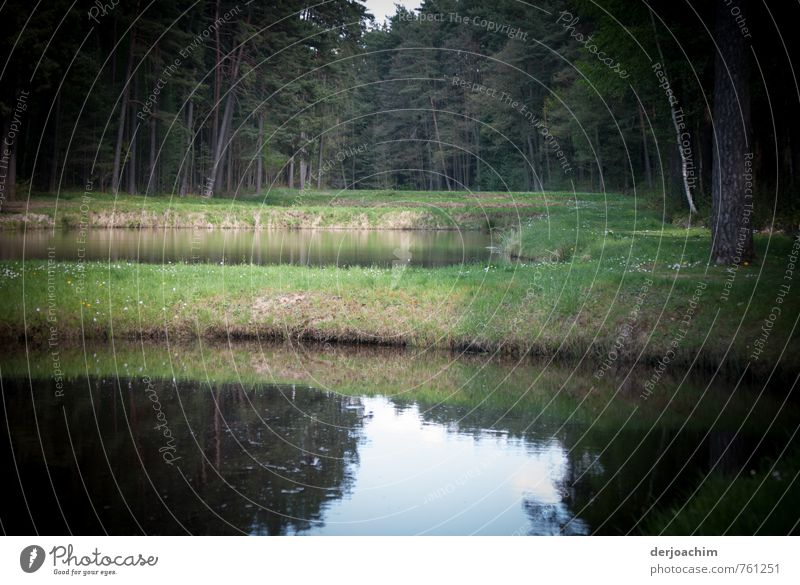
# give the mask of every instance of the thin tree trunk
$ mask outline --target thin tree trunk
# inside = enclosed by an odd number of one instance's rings
[[[707,134],[702,131],[701,123],[699,120],[696,124],[695,131],[699,144],[697,150],[698,170],[697,174],[699,189],[700,194],[707,194],[706,168],[707,152],[708,138]]]
[[[689,182],[688,165],[685,151],[682,147],[681,134],[682,134],[677,117],[676,109],[670,104],[671,117],[676,135],[676,144],[680,156],[682,183],[683,181],[683,189],[691,214],[698,213],[694,203]],[[658,38],[655,22],[652,9],[650,15],[654,38],[659,56],[662,71],[666,80],[670,80],[666,69],[666,65]],[[677,93],[674,87],[672,88],[673,94]]]
[[[205,197],[212,197],[214,193],[214,189],[220,178],[222,158],[226,149],[227,135],[232,122],[235,94],[233,87],[236,83],[239,68],[243,55],[244,43],[242,43],[231,70],[231,89],[229,90],[220,126],[217,133],[217,138],[215,147],[212,167],[207,180],[205,192]]]
[[[317,182],[316,186],[317,190],[321,190],[322,182],[322,173],[321,171],[323,163],[324,138],[324,134],[320,134],[318,152],[317,178]]]
[[[212,166],[208,177],[206,189],[206,197],[213,197],[215,187],[220,178],[222,164],[228,127],[233,113],[233,91],[231,91],[228,96],[221,122],[217,135],[217,141],[214,150],[214,154]]]
[[[136,119],[133,113],[134,107],[132,106],[130,121],[130,138],[128,162],[128,172],[127,176],[128,187],[127,191],[131,194],[135,194],[137,190],[136,184],[137,160],[137,124]],[[134,75],[134,102],[138,93],[138,77]]]
[[[644,112],[640,103],[638,106],[638,115],[642,138],[642,154],[645,171],[645,178],[648,189],[652,190],[653,186],[653,179],[652,172],[646,128],[645,125]]]
[[[436,107],[432,96],[429,96],[432,110],[432,114],[438,147],[440,154],[443,176],[447,186],[447,191],[452,191],[451,186],[447,172],[446,164],[442,144],[441,142],[436,114]]]
[[[157,134],[157,120],[155,110],[150,119],[150,132],[149,173],[147,189],[147,193],[158,193],[158,182],[156,170]]]
[[[289,165],[288,188],[293,190],[294,186],[294,157],[291,157],[289,161]]]
[[[193,102],[190,98],[188,105],[187,118],[187,129],[186,160],[180,192],[180,196],[186,196],[191,188],[192,161],[193,155]]]
[[[752,189],[748,190],[745,173],[753,158],[749,152],[749,99],[746,82],[747,52],[744,40],[724,0],[717,0],[715,40],[719,49],[715,64],[714,107],[713,127],[714,131],[714,168],[712,176],[712,260],[718,264],[738,264],[752,259],[754,255],[751,223],[752,205]],[[746,3],[742,2],[740,6],[744,12]]]
[[[49,193],[55,193],[58,187],[58,142],[60,125],[61,109],[61,98],[60,93],[56,98],[56,105],[55,103],[56,112],[53,125],[53,130],[52,139],[53,143],[52,156],[50,168],[49,187]]]
[[[526,140],[528,149],[528,172],[526,172],[527,183],[526,190],[537,190],[536,182],[537,178],[534,163],[534,159],[535,151],[531,135],[528,132]]]
[[[226,175],[226,186],[225,190],[227,194],[231,194],[233,190],[232,185],[232,179],[234,162],[233,149],[233,145],[230,145],[226,150],[226,163],[225,167]]]
[[[605,187],[604,181],[602,153],[599,136],[599,130],[597,125],[595,125],[594,132],[595,143],[595,147],[597,158],[598,173],[599,187],[601,191],[604,191]]]
[[[6,197],[8,201],[16,201],[16,141],[9,147],[7,147],[6,166],[6,171],[5,175],[6,183]],[[9,136],[11,124],[11,118],[9,117],[4,124],[3,129],[3,137]],[[13,113],[9,115],[14,116]]]
[[[212,146],[217,145],[219,126],[219,104],[221,91],[222,77],[222,69],[221,48],[219,27],[215,27],[215,68],[214,75],[213,112],[212,139]],[[219,21],[220,0],[216,0],[215,5],[215,22]]]
[[[475,160],[475,189],[480,190],[481,188],[481,155],[480,157],[481,149],[480,132],[480,128],[476,122],[474,126],[475,140],[475,151],[476,155]]]
[[[551,166],[550,167],[549,146],[545,140],[542,150],[544,151],[545,162],[545,166],[547,178],[548,185],[552,185]],[[543,115],[544,127],[549,131],[548,121],[547,116],[547,108],[543,106]]]
[[[787,130],[785,137],[785,144],[782,155],[785,172],[783,175],[788,178],[787,191],[789,195],[796,190],[797,179],[794,170],[794,153],[792,147],[791,134],[791,130]]]
[[[258,119],[258,140],[256,152],[256,174],[255,187],[256,193],[260,194],[262,189],[263,165],[264,151],[263,153],[264,131],[264,113],[260,111]]]
[[[301,191],[305,190],[306,182],[307,163],[306,158],[306,149],[305,145],[306,141],[306,132],[301,132],[300,138],[301,142],[300,155],[299,167],[300,175],[300,189]]]
[[[136,38],[136,32],[134,28],[131,32],[128,61],[124,82],[124,86],[119,118],[117,135],[112,173],[112,183],[111,187],[114,192],[118,192],[120,184],[121,158],[123,140],[131,86],[131,79],[134,57],[134,53]]]

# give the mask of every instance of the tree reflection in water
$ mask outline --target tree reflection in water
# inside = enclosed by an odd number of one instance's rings
[[[321,520],[327,502],[341,497],[351,488],[364,412],[358,399],[294,386],[263,386],[247,390],[232,384],[218,386],[210,394],[207,385],[197,382],[151,381],[175,444],[176,461],[169,465],[162,456],[167,441],[145,389],[146,383],[139,378],[126,380],[92,379],[90,393],[84,380],[68,384],[63,401],[53,398],[49,388],[35,392],[38,432],[26,383],[5,381],[5,394],[16,459],[20,462],[21,481],[29,501],[35,502],[33,522],[40,533],[57,534],[65,533],[162,534],[284,534],[304,530]],[[34,529],[20,494],[8,529],[25,533]],[[7,443],[3,440],[3,455],[11,459]]]

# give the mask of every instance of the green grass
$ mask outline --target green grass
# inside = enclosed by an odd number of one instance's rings
[[[671,260],[684,266],[697,265],[705,261],[708,256],[708,230],[699,227],[687,228],[669,223],[665,215],[648,200],[635,201],[630,197],[620,195],[579,194],[575,197],[547,196],[540,216],[526,219],[506,234],[505,246],[514,256],[527,259],[560,262],[572,260],[583,262],[616,261],[626,263],[629,268],[639,269],[659,260],[663,262]]]

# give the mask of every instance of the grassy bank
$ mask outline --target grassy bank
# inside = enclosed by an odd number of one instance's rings
[[[187,197],[113,195],[106,193],[90,193],[88,199],[84,199],[84,193],[65,192],[57,198],[51,195],[34,195],[28,200],[7,203],[0,214],[0,229],[43,228],[78,228],[82,223],[96,227],[140,228],[144,227],[211,228],[317,228],[340,229],[483,229],[500,225],[517,225],[520,217],[529,217],[541,212],[549,201],[543,195],[451,192],[329,191],[275,189],[260,196],[248,196],[240,199]]]
[[[0,293],[5,300],[0,309],[0,337],[46,341],[52,324],[62,338],[94,337],[249,338],[286,338],[493,350],[509,353],[583,355],[600,362],[615,348],[615,361],[658,361],[672,346],[672,363],[715,365],[725,357],[725,367],[740,368],[747,360],[774,303],[775,294],[783,275],[780,257],[764,266],[742,268],[725,298],[726,274],[722,268],[674,270],[665,266],[627,272],[620,269],[618,258],[599,263],[538,263],[484,266],[472,265],[432,269],[337,268],[290,266],[152,265],[90,263],[2,262]],[[785,318],[775,320],[760,357],[751,367],[774,364],[781,358],[784,367],[793,364],[799,350],[797,336],[790,337],[800,302],[797,295],[787,297],[782,305]],[[706,283],[687,327],[683,326],[699,282]]]
[[[153,265],[120,263],[9,261],[1,263],[0,338],[46,341],[52,324],[61,338],[241,338],[281,338],[481,350],[581,357],[606,369],[630,362],[692,364],[740,371],[746,366],[757,372],[768,372],[773,364],[786,371],[797,366],[800,344],[794,331],[800,300],[786,271],[797,240],[778,234],[756,234],[758,263],[733,270],[706,265],[710,243],[708,229],[670,225],[659,210],[637,204],[633,198],[597,195],[481,195],[476,197],[447,193],[346,192],[335,205],[327,193],[310,193],[301,208],[349,214],[383,213],[389,202],[401,197],[406,211],[421,208],[488,216],[487,208],[505,215],[509,227],[499,228],[513,260],[488,266],[471,264],[441,268],[372,267],[236,266],[184,264]],[[208,215],[234,208],[241,214],[273,208],[285,214],[297,209],[297,192],[280,192],[266,207],[262,202],[180,201],[176,217],[189,218],[195,206]],[[154,213],[167,213],[173,203],[160,199],[121,198],[121,208],[152,205]],[[790,294],[779,294],[788,282]]]

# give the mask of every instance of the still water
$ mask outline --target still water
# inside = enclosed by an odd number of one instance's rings
[[[6,533],[77,534],[486,534],[517,535],[646,533],[651,516],[679,503],[711,468],[745,472],[749,456],[769,454],[785,437],[765,435],[761,421],[777,416],[775,428],[791,428],[798,415],[752,387],[740,386],[732,398],[728,383],[693,375],[686,381],[664,378],[664,386],[644,404],[632,375],[596,385],[589,371],[548,363],[502,361],[484,356],[343,347],[234,344],[216,347],[117,344],[12,353],[1,356],[4,431],[0,443],[3,469],[18,471],[5,477],[3,526]]]
[[[77,244],[81,233],[76,230],[29,230],[24,233],[0,231],[0,260],[45,259],[51,254],[57,260],[75,260],[79,258],[79,248],[84,248],[83,259],[160,263],[171,263],[286,264],[345,266],[392,266],[399,262],[416,266],[437,266],[488,261],[492,255],[492,239],[489,233],[476,231],[410,230],[203,230],[181,229],[114,229],[92,228],[87,232],[85,244]]]

